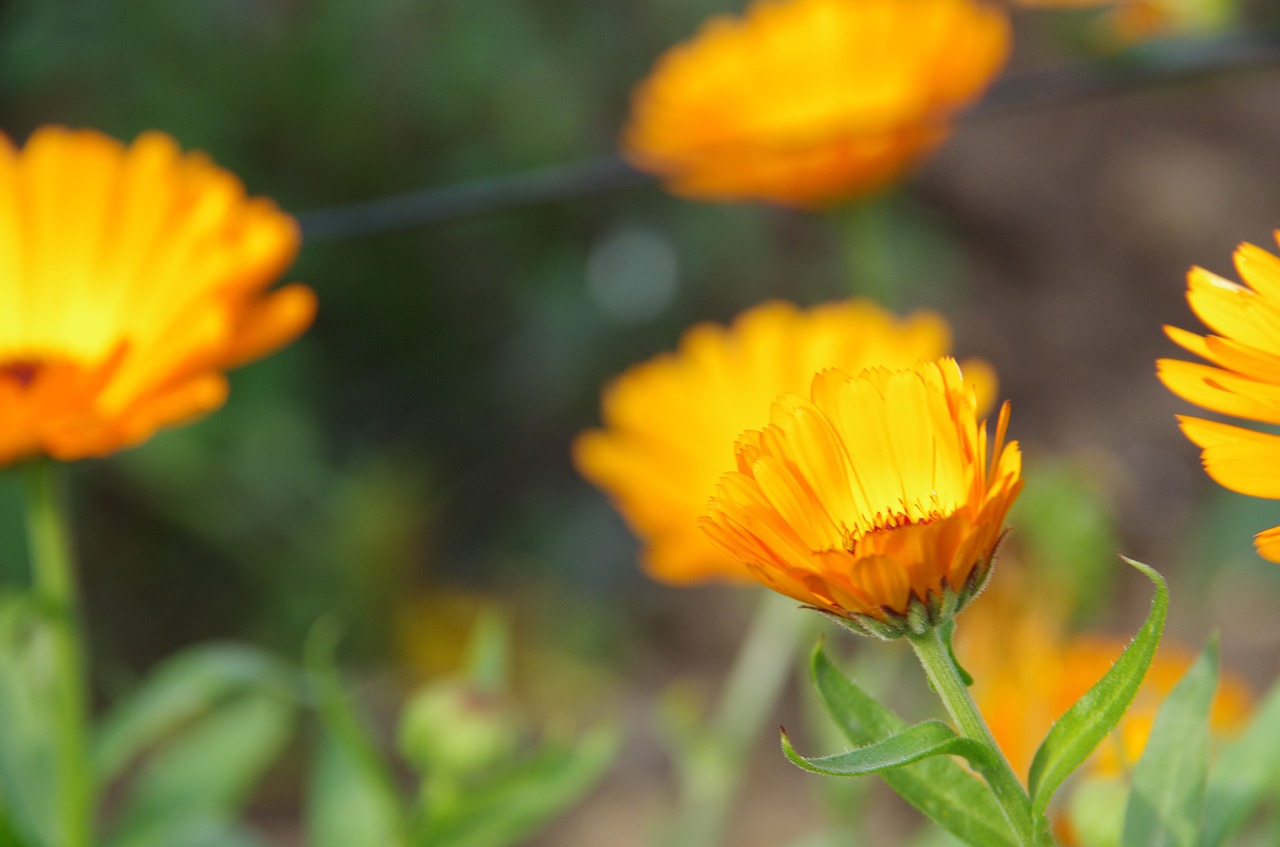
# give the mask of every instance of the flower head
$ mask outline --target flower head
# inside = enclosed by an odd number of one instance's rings
[[[65,460],[105,454],[143,441],[159,428],[191,419],[221,406],[227,392],[226,369],[261,356],[292,340],[310,323],[316,306],[310,289],[294,284],[267,294],[266,290],[296,255],[300,238],[296,224],[267,200],[247,198],[242,183],[198,153],[183,154],[169,136],[148,132],[127,147],[95,130],[39,129],[20,150],[0,136],[0,465],[37,453]]]
[[[709,199],[760,199],[800,206],[820,205],[887,185],[944,141],[952,115],[978,97],[1002,66],[1009,48],[1009,28],[1005,14],[976,0],[757,0],[741,18],[721,16],[708,21],[694,39],[668,51],[634,93],[631,119],[624,133],[624,154],[638,167],[661,176],[674,193]]]
[[[1215,412],[1270,424],[1280,424],[1280,258],[1250,244],[1243,244],[1235,251],[1235,265],[1245,285],[1236,284],[1198,267],[1189,272],[1187,298],[1192,310],[1214,334],[1201,336],[1167,325],[1164,330],[1174,342],[1212,364],[1166,359],[1157,361],[1157,375],[1167,387],[1181,398]],[[1253,496],[1280,499],[1280,436],[1194,417],[1179,416],[1180,426],[1189,439],[1202,448],[1202,461],[1208,475],[1224,487]],[[1280,527],[1274,527],[1254,537],[1259,554],[1272,561],[1280,563]]]
[[[832,369],[815,376],[809,398],[786,394],[774,404],[771,421],[764,429],[745,433],[736,446],[738,470],[724,475],[701,523],[710,538],[773,590],[846,620],[856,628],[883,636],[896,636],[950,619],[985,583],[1007,512],[1021,486],[1021,458],[1016,442],[1004,443],[1009,406],[1002,406],[989,463],[986,424],[978,422],[976,397],[952,358],[899,370],[872,367],[854,376]]]
[[[573,445],[573,459],[583,476],[606,491],[644,544],[643,562],[652,576],[675,584],[711,579],[750,580],[745,567],[710,543],[696,524],[723,471],[734,466],[733,442],[739,434],[767,419],[773,399],[784,393],[807,391],[815,373],[831,366],[853,373],[871,365],[899,367],[948,353],[951,331],[940,316],[922,311],[901,320],[869,301],[846,301],[802,311],[781,301],[762,304],[740,315],[729,328],[705,323],[687,330],[678,350],[631,368],[607,389],[601,405],[605,428],[582,433]],[[994,377],[984,363],[966,363],[966,372],[979,387],[984,404],[994,393]]]

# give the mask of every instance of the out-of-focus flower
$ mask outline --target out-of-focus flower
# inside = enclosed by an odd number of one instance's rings
[[[661,176],[670,190],[687,196],[723,200],[753,198],[800,206],[820,205],[888,185],[947,138],[950,118],[982,93],[1006,60],[1010,38],[1007,17],[998,8],[972,0],[759,0],[740,18],[721,16],[708,21],[695,38],[668,51],[634,93],[631,119],[624,133],[624,153],[635,166]]]
[[[701,523],[710,538],[771,589],[848,621],[855,629],[890,638],[949,620],[985,583],[1007,511],[1021,486],[1021,456],[1016,442],[1003,443],[1010,406],[1002,406],[988,463],[987,423],[978,424],[976,399],[954,359],[944,358],[902,370],[870,368],[855,376],[831,369],[814,378],[809,398],[787,394],[775,401],[769,425],[741,436],[737,448],[738,470],[724,475]]]
[[[1234,253],[1236,269],[1247,285],[1239,285],[1196,266],[1189,272],[1187,298],[1192,310],[1214,334],[1201,336],[1167,325],[1164,330],[1173,341],[1212,365],[1161,358],[1157,363],[1157,374],[1164,384],[1177,395],[1210,411],[1270,424],[1280,424],[1280,259],[1255,245],[1243,244]],[[1187,416],[1177,417],[1187,437],[1202,449],[1202,462],[1209,476],[1225,487],[1252,496],[1280,499],[1280,436]],[[1280,563],[1280,526],[1259,533],[1254,540],[1260,555]]]
[[[1042,8],[1096,8],[1107,10],[1099,22],[1098,37],[1104,44],[1113,47],[1120,47],[1155,38],[1191,35],[1204,35],[1222,31],[1230,27],[1235,21],[1235,0],[1015,0],[1020,6]]]
[[[682,337],[678,352],[665,354],[629,369],[605,391],[602,403],[603,429],[582,433],[572,446],[575,464],[586,478],[606,491],[644,545],[642,561],[652,576],[671,583],[687,583],[711,579],[750,580],[743,566],[710,543],[696,524],[722,473],[734,466],[734,441],[742,432],[766,422],[772,402],[781,394],[807,392],[815,374],[831,366],[852,374],[874,364],[895,368],[944,355],[950,348],[950,328],[939,315],[923,311],[901,319],[866,300],[829,304],[803,311],[781,301],[762,304],[740,315],[729,328],[706,323],[690,328]],[[965,362],[966,378],[979,388],[979,403],[985,408],[994,396],[994,374],[984,362]]]
[[[183,154],[171,137],[150,131],[127,147],[96,131],[46,127],[35,132],[21,151],[0,136],[0,465],[37,453],[65,460],[106,454],[145,440],[159,428],[188,420],[221,406],[228,391],[224,370],[263,355],[292,340],[309,325],[316,307],[311,290],[295,284],[267,294],[265,290],[294,258],[300,241],[296,223],[266,199],[248,198],[239,180],[198,153]]]

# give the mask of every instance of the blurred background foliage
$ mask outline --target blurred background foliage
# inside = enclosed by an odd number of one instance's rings
[[[998,370],[1035,478],[1013,523],[1072,594],[1081,619],[1122,627],[1147,596],[1103,598],[1117,549],[1174,573],[1174,629],[1196,644],[1214,622],[1223,628],[1226,659],[1270,678],[1280,634],[1258,622],[1280,597],[1280,573],[1252,555],[1248,535],[1274,523],[1274,505],[1214,490],[1172,422],[1180,407],[1153,379],[1153,358],[1171,353],[1159,324],[1195,325],[1182,300],[1184,270],[1195,262],[1225,274],[1237,240],[1267,244],[1280,219],[1280,69],[1271,66],[1001,113],[968,122],[905,189],[821,215],[756,206],[687,203],[648,185],[396,231],[306,243],[290,276],[316,288],[322,306],[315,328],[289,349],[236,373],[226,409],[114,458],[74,467],[76,507],[99,692],[122,690],[161,657],[196,640],[242,638],[295,659],[314,620],[333,611],[344,621],[350,657],[385,689],[454,669],[476,611],[494,603],[515,613],[518,685],[533,699],[572,718],[609,710],[629,721],[681,674],[711,691],[738,642],[749,591],[659,588],[639,574],[629,533],[602,496],[573,473],[566,448],[574,433],[596,423],[600,385],[633,363],[671,347],[692,321],[721,320],[775,296],[806,304],[865,293],[900,311],[927,305],[952,320],[959,355],[987,357]],[[728,0],[80,0],[11,0],[0,8],[0,127],[17,140],[44,122],[95,127],[124,139],[158,127],[241,175],[250,189],[297,213],[586,159],[612,152],[632,86],[662,49],[692,33],[708,14],[742,8]],[[1018,13],[1015,70],[1049,66],[1092,51],[1093,12]],[[773,845],[803,817],[805,776],[790,771],[767,740],[748,792],[769,790],[775,815],[729,842]],[[641,812],[662,796],[663,760],[642,729],[622,772],[583,820]],[[18,579],[25,568],[15,491],[8,480],[0,484],[1,568]],[[1117,68],[1196,47],[1184,39],[1093,59]],[[1265,1],[1238,10],[1253,32],[1276,23]],[[592,843],[585,823],[567,826],[548,844]]]

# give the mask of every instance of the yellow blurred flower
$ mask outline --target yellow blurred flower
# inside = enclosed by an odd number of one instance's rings
[[[832,366],[853,374],[873,364],[900,368],[921,359],[933,359],[950,351],[950,329],[940,316],[924,311],[900,319],[867,300],[828,304],[804,311],[783,302],[766,303],[741,314],[729,328],[706,323],[690,328],[681,339],[678,352],[665,354],[630,369],[605,390],[602,402],[603,429],[582,433],[573,444],[573,459],[584,477],[607,492],[644,545],[642,560],[650,574],[669,583],[687,583],[710,579],[750,580],[743,566],[710,543],[696,525],[721,474],[734,466],[734,440],[744,431],[767,420],[773,399],[788,392],[807,392],[815,373]],[[981,404],[988,405],[994,394],[994,375],[984,362],[965,362],[966,376],[979,387]]]
[[[300,242],[297,224],[266,199],[248,199],[239,180],[198,153],[183,154],[169,136],[154,132],[144,134],[128,147],[96,131],[47,127],[36,131],[20,151],[0,135],[0,465],[37,453],[65,460],[104,454],[144,441],[158,428],[185,421],[221,406],[228,391],[224,370],[263,355],[292,340],[309,325],[316,308],[310,289],[294,284],[268,294],[265,290],[293,260]]]
[[[759,0],[740,18],[721,16],[707,22],[695,38],[666,52],[634,93],[631,118],[624,132],[624,153],[635,166],[663,177],[671,191],[694,197],[723,200],[753,198],[800,206],[822,205],[889,184],[945,140],[952,115],[979,97],[1006,60],[1010,37],[1006,15],[996,7],[971,0]]]
[[[769,588],[844,619],[860,630],[887,637],[923,630],[952,617],[985,583],[1008,509],[1020,489],[1020,453],[1016,442],[1003,443],[1010,406],[1001,407],[989,463],[986,423],[978,423],[976,396],[953,359],[944,358],[902,370],[870,368],[853,377],[839,370],[826,370],[814,379],[808,399],[791,393],[776,400],[768,426],[742,435],[737,446],[738,470],[724,475],[701,523],[708,536]]]
[[[1235,265],[1246,285],[1239,285],[1196,266],[1189,272],[1187,298],[1192,310],[1214,334],[1201,336],[1167,325],[1165,331],[1173,341],[1212,365],[1161,358],[1157,363],[1157,374],[1165,385],[1177,395],[1210,411],[1270,424],[1280,424],[1280,259],[1255,245],[1243,244],[1235,251]],[[1202,449],[1202,461],[1208,474],[1224,487],[1252,496],[1280,499],[1280,436],[1188,416],[1177,417],[1187,437]],[[1254,538],[1259,554],[1272,561],[1280,563],[1280,526],[1261,532]]]

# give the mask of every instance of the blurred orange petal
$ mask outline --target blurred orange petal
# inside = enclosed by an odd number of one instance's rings
[[[199,153],[183,153],[173,139],[159,132],[146,133],[127,146],[96,131],[46,127],[36,131],[20,151],[5,138],[0,145],[0,373],[9,375],[0,391],[0,465],[41,452],[64,460],[106,454],[145,440],[158,428],[185,421],[215,409],[226,399],[225,370],[288,342],[309,324],[315,304],[309,290],[294,285],[270,295],[266,290],[293,260],[299,244],[296,224],[267,200],[249,198],[239,180]]]
[[[624,132],[624,153],[636,166],[661,176],[673,192],[706,199],[760,199],[801,206],[822,205],[893,182],[946,138],[951,117],[980,95],[1005,62],[1010,40],[1008,20],[998,7],[971,0],[758,0],[739,18],[723,16],[709,20],[692,40],[669,50],[634,92],[631,119]]]
[[[687,330],[677,350],[633,367],[606,388],[602,401],[603,428],[580,434],[573,444],[573,461],[583,476],[606,492],[643,544],[642,562],[653,577],[676,584],[713,579],[750,580],[743,565],[711,544],[698,528],[698,521],[722,474],[735,466],[734,441],[745,431],[768,421],[773,400],[786,393],[807,393],[816,373],[832,367],[855,374],[869,366],[901,367],[948,353],[951,328],[936,313],[918,312],[901,319],[869,301],[854,300],[802,310],[783,302],[764,303],[740,315],[729,327],[703,323]],[[985,363],[965,362],[966,383],[972,380],[984,404],[995,395],[995,372]]]

